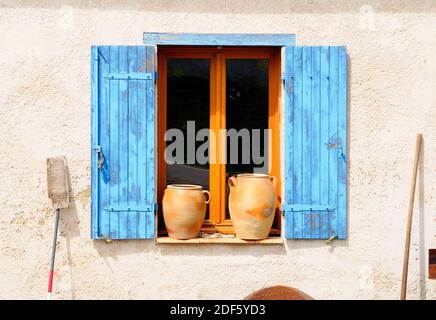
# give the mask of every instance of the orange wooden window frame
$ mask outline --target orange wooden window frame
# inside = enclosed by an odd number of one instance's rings
[[[217,160],[221,157],[219,145],[225,141],[221,141],[218,134],[219,130],[226,128],[226,59],[269,59],[269,107],[269,127],[272,131],[272,160],[270,161],[269,174],[277,177],[277,192],[278,196],[276,217],[271,234],[280,234],[280,211],[279,206],[281,198],[280,155],[280,74],[280,48],[272,47],[191,47],[169,46],[158,46],[158,70],[157,97],[158,101],[157,118],[157,159],[158,164],[157,179],[157,192],[159,207],[161,209],[161,203],[166,184],[166,167],[164,159],[165,146],[164,136],[166,129],[167,85],[167,60],[171,58],[210,59],[210,129],[216,133],[217,140],[216,149]],[[210,164],[210,191],[212,195],[209,210],[209,220],[205,221],[202,231],[210,233],[216,232],[227,233],[234,233],[231,220],[225,219],[226,191],[225,171],[226,164]],[[158,230],[164,230],[162,213],[159,209],[158,216]]]

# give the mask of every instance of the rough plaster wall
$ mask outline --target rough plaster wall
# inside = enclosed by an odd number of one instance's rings
[[[270,1],[162,1],[144,1],[139,5],[134,0],[105,2],[71,1],[62,6],[55,1],[42,0],[34,4],[30,1],[0,1],[0,73],[2,77],[0,91],[0,298],[45,298],[54,214],[50,208],[46,193],[45,160],[48,156],[65,155],[69,163],[74,200],[71,208],[62,213],[54,287],[56,299],[118,298],[242,298],[252,291],[268,285],[283,284],[297,287],[317,298],[397,299],[399,294],[406,213],[416,131],[424,133],[424,148],[419,177],[411,251],[409,298],[436,299],[436,281],[427,280],[427,248],[436,246],[435,208],[436,156],[436,1]],[[299,45],[347,45],[349,58],[349,240],[328,245],[321,241],[287,241],[284,246],[232,246],[226,245],[182,246],[157,245],[152,241],[126,241],[109,244],[90,240],[90,83],[89,49],[91,44],[140,44],[143,31],[185,32],[296,33]]]

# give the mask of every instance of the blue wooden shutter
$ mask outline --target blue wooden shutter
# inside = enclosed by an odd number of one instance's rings
[[[155,89],[156,49],[152,46],[100,46],[91,48],[92,82],[92,228],[92,238],[127,239],[154,238],[155,232]]]
[[[334,236],[338,239],[345,239],[347,227],[346,218],[347,214],[346,141],[347,104],[346,99],[347,77],[347,67],[346,48],[325,46],[309,47],[290,46],[285,48],[285,116],[284,185],[285,193],[282,207],[285,217],[285,236],[289,239],[327,239]]]

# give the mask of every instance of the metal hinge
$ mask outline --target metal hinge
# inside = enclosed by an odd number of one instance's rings
[[[124,204],[120,205],[113,205],[109,207],[104,208],[103,210],[107,212],[156,212],[157,210],[157,203],[153,203],[155,204],[147,205],[135,205],[137,204],[127,205]]]
[[[112,80],[152,80],[153,78],[153,73],[139,73],[133,72],[131,73],[109,73],[104,75],[104,78]]]
[[[281,209],[284,212],[291,212],[312,211],[317,211],[315,212],[324,211],[333,211],[337,208],[335,208],[329,205],[312,205],[308,204],[298,205],[299,204],[294,205],[290,205],[282,204]]]

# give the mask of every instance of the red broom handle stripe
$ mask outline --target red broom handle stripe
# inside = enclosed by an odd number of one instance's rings
[[[52,271],[50,271],[49,276],[48,291],[50,293],[52,292],[53,276],[54,272]]]
[[[57,238],[59,219],[60,209],[56,209],[56,217],[55,224],[53,242],[52,249],[52,253],[49,277],[48,290],[49,295],[52,291],[53,278],[54,270],[55,259],[56,249]]]

